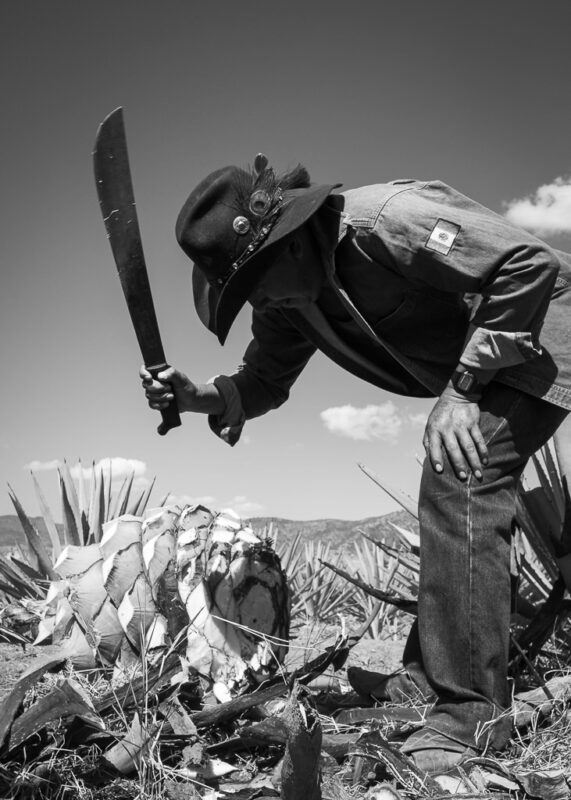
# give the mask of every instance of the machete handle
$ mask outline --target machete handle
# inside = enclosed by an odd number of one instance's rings
[[[170,429],[181,426],[181,420],[175,398],[173,399],[167,408],[161,410],[162,421],[156,431],[162,436],[166,434]],[[154,379],[158,379],[157,377],[159,373],[169,368],[168,364],[164,363],[159,365],[147,366],[147,369]]]

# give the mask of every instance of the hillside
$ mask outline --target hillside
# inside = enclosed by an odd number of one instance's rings
[[[256,517],[249,520],[254,530],[261,530],[271,525],[274,532],[277,531],[278,540],[281,536],[289,540],[299,533],[308,540],[318,540],[326,543],[330,543],[334,550],[338,550],[361,537],[361,530],[376,539],[382,539],[391,544],[397,541],[392,524],[418,532],[418,522],[407,512],[403,510],[376,517],[371,517],[356,521],[333,519],[323,519],[304,521],[296,521],[273,517]]]
[[[360,537],[359,531],[363,530],[374,538],[381,538],[390,543],[395,540],[394,531],[391,522],[407,529],[417,530],[417,522],[405,511],[397,511],[378,517],[371,517],[356,521],[333,519],[323,519],[304,521],[298,521],[274,517],[258,517],[248,520],[254,530],[260,531],[271,526],[280,538],[290,539],[301,533],[304,538],[330,543],[335,550],[339,549]],[[26,541],[16,514],[0,516],[0,553],[5,553],[20,547],[26,550]],[[42,517],[36,517],[31,519],[50,550],[50,543]]]
[[[0,554],[4,554],[20,547],[25,551],[27,550],[27,543],[18,518],[16,515],[0,515]],[[42,517],[34,517],[30,519],[38,531],[48,550],[51,550],[50,540]]]

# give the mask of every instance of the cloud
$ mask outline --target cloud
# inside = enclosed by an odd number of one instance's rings
[[[233,498],[228,502],[224,504],[224,508],[229,508],[239,515],[243,520],[253,516],[259,516],[263,510],[263,506],[260,504],[249,500],[244,496],[239,495]]]
[[[145,462],[136,459],[132,459],[121,457],[110,457],[99,460],[95,465],[95,469],[98,473],[100,469],[107,478],[110,473],[113,481],[121,481],[130,474],[134,472],[135,480],[139,480],[144,477],[147,470],[147,466]],[[82,474],[84,478],[89,479],[92,473],[93,466],[85,467],[79,462],[70,468],[71,477],[78,478]]]
[[[571,177],[558,177],[551,183],[540,186],[533,195],[520,199],[515,199],[507,203],[505,214],[507,219],[521,227],[544,233],[571,233]]]
[[[349,405],[334,407],[322,411],[320,416],[326,427],[330,432],[356,440],[368,440],[377,439],[391,443],[395,443],[399,436],[403,422],[394,403],[389,401],[380,405],[369,405],[363,408],[359,408]]]
[[[217,498],[213,496],[191,496],[186,494],[180,495],[171,494],[166,497],[166,504],[175,504],[183,506],[190,505],[190,506],[197,505],[202,505],[213,511],[216,511]]]
[[[149,480],[145,475],[148,467],[145,462],[135,459],[130,459],[122,457],[103,458],[94,465],[97,472],[101,470],[106,478],[111,474],[113,483],[121,482],[134,471],[134,486],[139,489],[148,486]],[[55,470],[63,463],[57,460],[43,461],[34,460],[24,467],[34,472]],[[93,466],[86,467],[80,462],[70,467],[70,475],[77,480],[81,476],[88,481],[92,476]]]
[[[58,460],[44,461],[45,462],[34,460],[23,466],[25,467],[23,468],[34,472],[56,470],[60,463]]]

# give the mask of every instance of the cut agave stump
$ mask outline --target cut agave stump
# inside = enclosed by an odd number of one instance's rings
[[[105,524],[101,542],[87,546],[68,545],[53,566],[58,579],[51,583],[36,644],[61,642],[76,667],[89,669],[101,665],[130,670],[146,659],[155,659],[173,647],[185,651],[183,662],[214,683],[233,691],[252,682],[261,681],[273,674],[283,662],[287,649],[290,617],[287,579],[271,543],[260,539],[231,512],[215,513],[200,506],[173,506],[147,511],[143,517],[124,515]]]

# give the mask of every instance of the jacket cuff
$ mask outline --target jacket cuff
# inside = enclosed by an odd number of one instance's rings
[[[484,370],[497,370],[522,363],[541,354],[541,349],[530,332],[511,332],[490,330],[479,327],[473,327],[470,331],[460,361],[464,366]]]
[[[225,411],[219,415],[209,415],[208,420],[211,430],[224,441],[232,446],[236,444],[240,438],[245,421],[245,416],[240,395],[234,382],[228,376],[220,375],[207,381],[216,387],[225,402]]]

